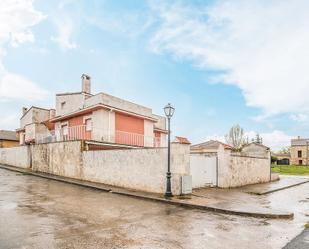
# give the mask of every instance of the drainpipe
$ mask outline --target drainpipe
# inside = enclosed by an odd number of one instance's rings
[[[270,166],[270,181],[269,179],[270,183],[272,179],[271,178],[272,171],[271,164],[271,153],[269,150],[269,154]]]
[[[112,111],[114,110],[110,109],[108,113],[108,142],[111,142],[111,120],[110,116]]]
[[[218,187],[218,178],[219,180],[218,173],[218,154],[217,152],[216,159],[216,187]]]

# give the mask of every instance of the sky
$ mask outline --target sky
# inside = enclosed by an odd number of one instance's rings
[[[52,1],[36,0],[0,0],[0,129],[18,129],[22,106],[33,106],[52,108],[55,104],[55,93],[80,91],[81,85],[80,75],[87,72],[92,78],[92,93],[105,92],[151,108],[155,114],[164,115],[163,108],[170,101],[176,109],[171,125],[173,135],[186,136],[193,143],[214,139],[224,140],[224,136],[233,125],[239,124],[250,138],[259,133],[263,138],[265,144],[276,150],[290,144],[290,139],[298,136],[309,137],[309,17],[308,13],[309,1],[305,0],[238,0],[150,1],[132,0],[128,1],[96,0],[56,0]]]

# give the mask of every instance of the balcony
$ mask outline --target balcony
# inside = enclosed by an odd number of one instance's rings
[[[66,128],[56,129],[51,131],[47,134],[36,134],[35,142],[38,144],[45,143],[66,141],[83,140],[89,140],[97,142],[102,142],[120,144],[133,146],[140,147],[166,147],[167,145],[165,139],[157,138],[153,136],[145,136],[141,134],[127,132],[121,131],[116,130],[114,134],[108,131],[102,129],[94,128],[90,130],[87,129],[86,125],[80,125]]]

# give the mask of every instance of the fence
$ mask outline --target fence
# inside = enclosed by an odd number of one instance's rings
[[[147,136],[140,134],[121,131],[117,130],[113,133],[100,129],[92,127],[91,129],[87,129],[87,125],[81,125],[79,126],[75,126],[56,129],[49,132],[49,134],[36,134],[36,144],[64,141],[85,140],[89,140],[101,142],[105,142],[136,146],[139,147],[166,147],[167,145],[166,140],[161,138],[162,137]]]

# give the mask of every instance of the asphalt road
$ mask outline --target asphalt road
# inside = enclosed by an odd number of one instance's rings
[[[309,229],[305,229],[300,235],[295,238],[289,243],[283,248],[285,249],[308,249],[309,247]]]
[[[222,248],[237,249],[248,248],[252,249],[263,248],[271,248],[280,249],[301,232],[308,209],[308,186],[303,185],[295,188],[272,194],[269,198],[264,200],[267,205],[278,205],[280,199],[285,206],[295,209],[296,215],[293,220],[271,220],[218,214],[197,210],[185,209],[180,207],[137,199],[99,191],[82,187],[0,169],[0,248],[45,248],[125,248],[136,249],[147,248],[151,249],[162,248],[185,249]]]

